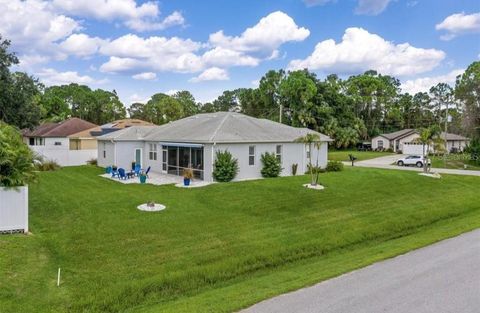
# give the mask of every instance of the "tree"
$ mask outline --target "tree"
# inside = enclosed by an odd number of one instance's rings
[[[199,105],[195,100],[194,96],[188,91],[178,91],[171,97],[174,99],[178,101],[181,105],[183,109],[184,117],[190,116],[199,113]]]
[[[440,128],[441,128],[444,121],[445,116],[442,112],[442,107],[446,107],[447,105],[451,105],[453,102],[453,90],[448,84],[444,83],[438,83],[438,84],[430,88],[429,93],[430,91],[432,102],[436,109],[436,119]]]
[[[144,111],[144,115],[146,120],[155,124],[160,125],[182,118],[184,115],[182,104],[177,100],[168,95],[162,93],[158,93],[153,95],[149,101],[145,105],[143,109]]]
[[[0,186],[7,187],[17,187],[26,185],[34,180],[35,176],[33,162],[33,152],[23,143],[21,134],[13,127],[0,121]]]
[[[455,89],[455,98],[461,102],[464,110],[464,119],[465,131],[470,135],[474,137],[480,138],[480,61],[476,61],[469,65],[463,75],[457,77]]]
[[[43,87],[36,79],[24,73],[17,72],[12,74],[8,68],[19,63],[18,59],[15,54],[8,51],[11,41],[3,40],[0,35],[0,120],[20,128],[32,128],[38,124],[40,120],[41,111],[39,103],[40,92]]]
[[[430,146],[432,146],[437,145],[439,139],[440,129],[438,126],[435,125],[430,127],[420,129],[420,137],[415,140],[423,145],[423,168],[425,173],[429,172],[428,159],[428,153]]]
[[[308,166],[311,177],[311,184],[312,186],[316,186],[318,182],[318,177],[319,173],[318,162],[319,151],[321,146],[321,143],[319,135],[312,133],[311,133],[306,134],[306,135],[295,140],[295,142],[297,142],[305,144],[309,148],[308,151],[309,151],[308,156],[309,164]],[[312,146],[316,148],[317,150],[317,157],[315,169],[312,163]]]

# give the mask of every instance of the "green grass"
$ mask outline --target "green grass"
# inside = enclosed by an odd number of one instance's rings
[[[480,226],[480,205],[478,201],[479,177],[446,175],[440,180],[429,179],[410,172],[361,168],[346,168],[344,172],[322,174],[320,180],[327,188],[320,192],[301,187],[309,178],[304,176],[212,185],[197,189],[182,189],[171,186],[125,185],[98,177],[100,170],[93,167],[76,167],[41,173],[38,183],[30,187],[30,215],[32,235],[0,235],[0,312],[231,312],[270,296],[305,286],[371,263]],[[165,204],[168,210],[152,213],[135,210],[137,205],[151,200]],[[62,267],[62,286],[56,287],[57,267]]]
[[[434,156],[430,157],[432,161],[432,167],[436,168],[459,169],[465,169],[465,165],[467,165],[467,170],[480,170],[480,166],[472,161],[470,160],[470,156],[465,154],[453,154],[445,156],[445,160],[443,157],[438,157]],[[446,158],[446,163],[445,161]]]
[[[384,152],[365,151],[347,150],[340,150],[338,151],[329,151],[328,156],[328,160],[337,161],[350,161],[349,156],[349,154],[353,154],[356,158],[357,156],[357,161],[359,161],[371,159],[384,156],[391,155],[395,154],[396,153]]]

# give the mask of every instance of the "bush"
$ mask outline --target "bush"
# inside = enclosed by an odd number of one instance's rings
[[[97,159],[93,158],[89,160],[88,159],[87,164],[97,166],[98,164]]]
[[[40,171],[54,171],[60,168],[60,165],[54,161],[50,160],[43,161],[43,160],[41,161],[36,163],[35,166],[35,170]]]
[[[20,133],[13,127],[0,121],[0,186],[7,187],[14,187],[23,186],[35,180],[35,176],[33,162],[33,153],[23,141]]]
[[[480,139],[476,138],[475,137],[465,149],[465,152],[470,154],[471,161],[475,164],[479,164],[480,166]]]
[[[274,153],[265,152],[265,153],[261,155],[261,161],[263,165],[263,167],[261,171],[262,176],[265,177],[278,177],[281,172],[283,168],[281,166],[280,162]]]
[[[294,177],[297,173],[298,168],[298,164],[297,163],[293,163],[295,164],[292,164],[292,174]]]
[[[312,165],[312,168],[309,163],[308,165],[307,163],[307,172],[306,170],[305,174],[309,174],[311,173],[310,170],[311,167],[313,171],[313,174],[321,173],[325,173],[326,171],[326,169],[319,167],[321,166],[316,166]]]
[[[216,181],[223,182],[227,182],[233,180],[237,174],[239,169],[238,164],[238,160],[234,158],[231,153],[226,150],[224,151],[216,151],[216,159],[214,165],[213,176]]]
[[[329,161],[327,165],[326,170],[328,172],[335,172],[342,171],[344,167],[344,165],[342,162],[338,161]]]

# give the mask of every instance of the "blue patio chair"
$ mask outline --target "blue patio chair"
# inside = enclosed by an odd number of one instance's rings
[[[107,168],[105,169],[107,174],[111,174],[112,170],[112,166],[107,166],[109,167],[105,167]]]
[[[111,173],[111,177],[113,178],[115,177],[119,177],[119,173],[118,169],[112,169]]]
[[[139,176],[141,171],[141,166],[140,164],[136,164],[135,167],[134,171],[136,176]]]
[[[148,174],[151,168],[150,166],[149,166],[146,171],[145,174],[148,178]]]
[[[125,171],[123,168],[119,168],[118,171],[118,175],[119,179],[123,179],[126,180],[127,178]]]

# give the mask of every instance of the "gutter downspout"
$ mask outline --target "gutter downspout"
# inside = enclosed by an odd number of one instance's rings
[[[216,142],[214,142],[211,149],[211,168],[212,170],[210,174],[211,176],[210,180],[211,180],[212,183],[214,181],[213,176],[214,159],[214,148],[216,144]]]

